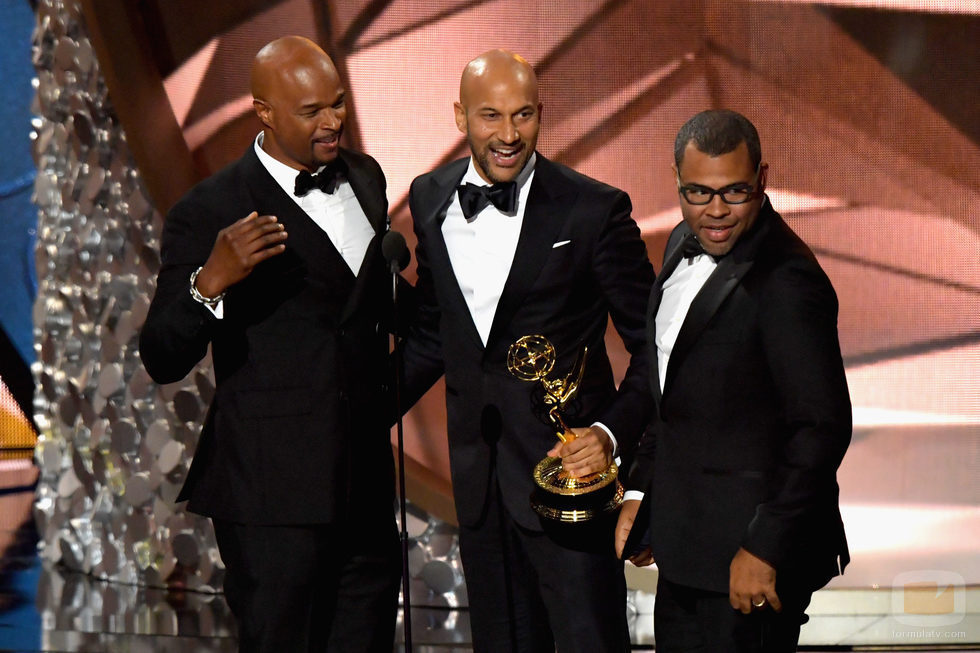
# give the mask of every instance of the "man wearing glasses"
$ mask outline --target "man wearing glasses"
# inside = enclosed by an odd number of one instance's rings
[[[794,651],[812,592],[842,571],[849,558],[838,502],[837,470],[851,437],[851,409],[837,333],[838,303],[834,289],[808,247],[787,226],[764,193],[767,167],[762,161],[758,132],[744,116],[730,111],[704,111],[682,126],[675,143],[675,173],[684,221],[671,233],[647,314],[655,413],[640,445],[627,485],[630,489],[617,526],[617,551],[640,566],[657,561],[659,573],[655,614],[657,651]],[[634,545],[644,530],[650,544]]]

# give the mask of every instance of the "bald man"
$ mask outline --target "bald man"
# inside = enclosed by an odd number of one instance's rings
[[[454,104],[456,126],[466,137],[471,154],[414,180],[409,201],[417,238],[419,316],[406,345],[406,394],[410,402],[441,375],[445,374],[451,468],[475,650],[499,653],[518,651],[600,652],[629,650],[623,569],[613,550],[613,513],[588,524],[563,527],[537,515],[530,505],[533,467],[547,454],[560,455],[567,472],[579,476],[606,469],[616,455],[628,455],[639,438],[650,409],[644,339],[645,307],[654,276],[626,194],[547,159],[535,151],[542,112],[535,72],[526,60],[512,53],[494,49],[469,62],[462,75],[459,101]],[[541,389],[508,373],[506,358],[509,345],[527,334],[545,335],[557,350],[556,376],[567,374],[584,346],[589,354],[577,397],[565,413],[578,438],[558,448],[554,428],[534,405]],[[631,357],[624,380],[616,387],[603,339],[610,316]]]
[[[139,346],[147,370],[158,383],[177,382],[189,373],[211,345],[217,387],[179,500],[188,500],[188,510],[211,517],[226,570],[225,593],[239,624],[240,651],[392,651],[400,565],[393,513],[393,463],[385,414],[378,406],[387,404],[387,334],[384,323],[390,309],[390,282],[379,246],[387,226],[386,181],[374,159],[341,147],[347,95],[332,61],[317,45],[303,38],[289,37],[270,42],[256,55],[250,77],[255,109],[263,128],[241,158],[193,189],[169,211],[162,236],[162,266]]]

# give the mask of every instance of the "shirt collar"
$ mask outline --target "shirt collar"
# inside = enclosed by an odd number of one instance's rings
[[[254,143],[254,149],[259,160],[274,179],[289,195],[293,195],[296,178],[300,171],[291,167],[275,158],[266,152],[262,146],[264,139],[264,132],[259,132]],[[317,171],[321,170],[326,166],[321,166]]]

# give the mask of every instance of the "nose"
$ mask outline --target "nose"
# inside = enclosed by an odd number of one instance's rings
[[[516,125],[513,119],[506,119],[504,122],[500,132],[500,137],[503,142],[509,144],[516,142],[519,138],[519,133]]]
[[[715,194],[707,206],[707,214],[713,217],[724,217],[730,212],[730,208],[728,204],[724,202],[722,196],[719,194]]]
[[[320,123],[319,128],[325,130],[336,131],[339,129],[342,122],[337,112],[331,108],[326,108],[321,114]]]

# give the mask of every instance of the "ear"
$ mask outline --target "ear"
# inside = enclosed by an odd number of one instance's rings
[[[253,99],[253,107],[258,117],[264,126],[271,128],[271,121],[272,107],[267,103],[258,99]]]
[[[760,194],[764,192],[766,188],[767,178],[768,164],[764,162],[760,165],[759,181],[757,185],[758,187],[757,192]]]
[[[455,123],[459,131],[463,133],[467,133],[467,120],[465,107],[459,102],[454,102]]]
[[[679,170],[676,164],[672,164],[671,169],[674,175],[677,186],[680,187],[681,184],[679,174]]]

